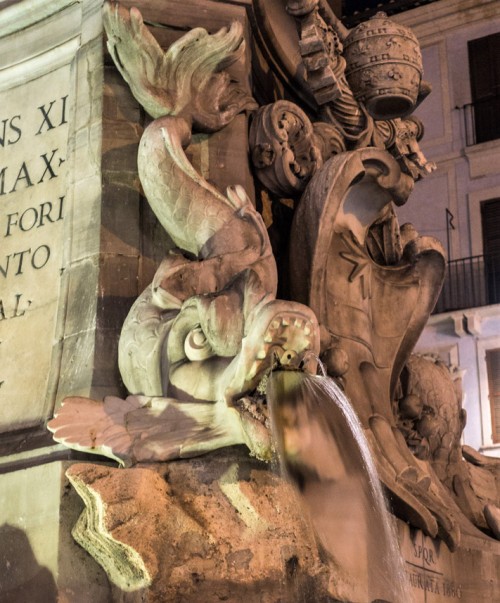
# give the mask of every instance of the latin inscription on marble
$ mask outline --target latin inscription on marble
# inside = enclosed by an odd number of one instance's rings
[[[52,365],[59,309],[60,281],[64,266],[64,225],[68,212],[68,142],[70,115],[70,67],[66,66],[23,85],[2,93],[2,106],[0,110],[0,420],[0,432],[15,425],[23,428],[42,421],[49,403]]]
[[[405,568],[408,581],[417,602],[421,600],[427,602],[437,602],[462,599],[462,585],[445,574],[446,565],[441,558],[444,545],[441,541],[438,545],[432,540],[419,531],[414,531],[410,542],[407,543],[405,554]]]

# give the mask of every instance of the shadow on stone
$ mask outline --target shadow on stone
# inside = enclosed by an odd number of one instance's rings
[[[5,523],[0,529],[0,600],[4,603],[18,603],[22,601],[33,603],[55,603],[57,599],[57,588],[53,575],[47,568],[40,565],[36,559],[27,536],[21,529]]]

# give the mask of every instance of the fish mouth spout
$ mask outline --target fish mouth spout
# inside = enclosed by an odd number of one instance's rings
[[[272,359],[273,357],[271,371],[292,371],[308,373],[316,375],[319,361],[317,355],[313,352],[309,350],[299,354],[293,351],[289,350],[281,354],[273,350]]]

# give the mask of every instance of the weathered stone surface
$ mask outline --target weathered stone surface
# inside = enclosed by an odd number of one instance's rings
[[[70,480],[87,500],[92,499],[74,531],[75,538],[101,563],[102,550],[115,551],[106,557],[108,575],[125,589],[127,577],[137,574],[140,565],[143,583],[151,582],[150,587],[142,592],[143,601],[151,602],[240,601],[242,596],[253,602],[270,602],[327,601],[330,570],[322,559],[308,521],[304,516],[292,487],[264,464],[248,458],[243,449],[229,449],[200,459],[124,470],[95,465],[74,465],[67,471]],[[127,554],[125,569],[124,556],[115,553],[130,546],[135,555]],[[137,590],[141,583],[129,581],[127,590]]]
[[[152,581],[148,588],[128,588],[129,594],[119,594],[127,601],[194,603],[199,601],[216,602],[221,601],[238,602],[243,597],[251,603],[326,603],[335,600],[345,578],[339,568],[330,566],[313,535],[312,526],[293,487],[283,480],[272,467],[248,458],[243,449],[235,448],[213,453],[203,458],[124,470],[101,465],[73,464],[68,471],[68,476],[85,498],[92,497],[95,501],[84,512],[74,533],[83,546],[98,559],[105,543],[120,543],[115,549],[131,547]],[[464,535],[461,545],[453,554],[441,540],[432,538],[398,520],[398,534],[410,591],[416,603],[448,603],[455,600],[467,603],[498,603],[497,578],[500,567],[500,544],[472,530]],[[117,559],[110,555],[107,564],[117,564],[108,572],[113,578],[117,568],[123,569],[123,555]],[[116,578],[123,580],[137,569],[132,564]],[[337,597],[343,601],[359,601]]]
[[[293,489],[279,478],[272,468],[248,457],[243,449],[230,449],[199,459],[131,470],[119,470],[108,466],[54,463],[0,476],[0,601],[7,603],[50,603],[59,600],[67,603],[154,602],[188,603],[229,601],[238,603],[243,597],[250,603],[326,603],[334,600],[324,595],[328,585],[329,571],[310,531],[310,523],[304,518]],[[399,534],[409,582],[416,603],[499,603],[497,583],[500,568],[500,545],[491,539],[477,535],[465,535],[461,546],[452,554],[440,540],[433,540],[399,521]],[[152,587],[127,593],[109,583],[104,571],[72,538],[71,533],[84,504],[63,476],[65,470],[84,482],[107,503],[107,513],[101,526],[143,554],[145,562],[154,575]],[[158,562],[151,558],[153,548],[158,552]],[[340,577],[333,572],[332,588]]]

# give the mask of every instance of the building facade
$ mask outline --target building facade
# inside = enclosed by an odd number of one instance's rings
[[[437,171],[417,184],[409,203],[398,212],[401,223],[412,222],[420,233],[437,237],[448,252],[447,274],[440,300],[417,346],[417,351],[438,353],[445,360],[463,369],[464,406],[468,416],[463,442],[490,455],[500,456],[499,349],[500,345],[500,154],[500,4],[497,0],[440,0],[394,16],[414,30],[422,46],[425,78],[432,84],[433,92],[416,111],[426,127],[421,146],[427,158],[437,164]]]

